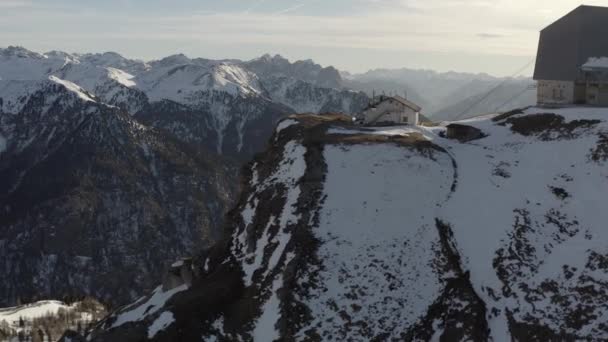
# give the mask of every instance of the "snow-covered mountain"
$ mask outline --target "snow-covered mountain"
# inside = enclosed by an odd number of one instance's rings
[[[71,81],[97,97],[104,103],[117,106],[142,119],[145,123],[172,133],[186,142],[199,144],[223,154],[245,161],[264,147],[259,141],[264,141],[272,134],[271,129],[279,118],[293,113],[331,111],[348,113],[360,111],[369,101],[364,93],[342,90],[340,74],[332,67],[323,68],[311,61],[299,61],[292,63],[279,56],[271,57],[265,56],[251,61],[192,59],[180,54],[149,62],[127,59],[115,53],[91,54],[72,54],[55,51],[44,54],[34,53],[18,46],[0,50],[0,80],[39,80],[54,76],[62,80]]]
[[[532,108],[527,110],[457,122],[457,126],[366,128],[351,125],[347,117],[303,115],[281,121],[266,153],[258,155],[245,172],[245,186],[236,208],[227,216],[223,241],[195,257],[191,264],[177,263],[162,286],[149,295],[107,317],[86,339],[91,341],[192,340],[219,341],[310,341],[431,340],[517,341],[608,340],[606,296],[608,292],[608,257],[605,201],[608,184],[608,110],[585,108],[552,110]]]
[[[259,58],[246,62],[245,67],[254,72],[262,79],[266,80],[271,79],[278,79],[282,78],[297,79],[324,88],[340,88],[342,79],[338,70],[333,67],[323,67],[315,63],[311,60],[299,61],[292,63],[285,58],[279,55],[271,56],[267,54]]]
[[[279,55],[272,57],[266,55],[262,57],[245,63],[245,67],[257,74],[264,89],[270,98],[291,108],[300,113],[319,113],[323,112],[358,113],[369,103],[369,99],[364,93],[346,89],[343,81],[338,71],[332,67],[324,68],[310,60],[291,63]]]

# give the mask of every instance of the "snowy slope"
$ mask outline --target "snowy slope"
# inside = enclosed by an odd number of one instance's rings
[[[450,192],[452,174],[443,170],[442,165],[450,165],[451,161],[448,155],[439,155],[434,159],[389,143],[357,146],[330,145],[325,147],[324,156],[327,163],[327,177],[324,189],[325,201],[319,214],[320,221],[314,235],[323,242],[316,253],[324,262],[317,276],[323,285],[301,300],[311,309],[312,321],[300,330],[299,335],[304,337],[308,329],[315,327],[320,331],[337,333],[341,340],[357,339],[361,336],[373,337],[386,333],[386,338],[399,338],[402,327],[414,324],[440,294],[444,281],[432,264],[438,262],[433,246],[440,240],[436,229],[432,229],[438,209],[437,205],[446,199]],[[354,322],[367,322],[366,326],[350,325]],[[403,170],[412,170],[406,175],[398,176]],[[302,284],[310,280],[305,278],[298,281]],[[403,196],[414,193],[419,196]]]
[[[20,306],[5,308],[0,308],[0,321],[7,321],[14,329],[18,328],[18,323],[20,319],[27,321],[31,321],[38,318],[50,315],[56,315],[59,310],[72,311],[77,309],[79,303],[75,303],[70,305],[60,301],[40,301],[34,303]],[[83,313],[84,320],[88,314]]]
[[[197,93],[202,93],[210,91],[220,91],[235,95],[258,95],[260,91],[256,76],[237,66],[223,63],[218,64],[200,65],[185,60],[180,63],[169,63],[152,69],[138,76],[135,82],[153,101],[168,99],[187,104],[196,104],[197,98]]]
[[[608,184],[608,112],[604,109],[578,108],[551,110],[533,108],[524,112],[457,122],[481,129],[487,136],[467,142],[443,138],[447,127],[402,127],[367,129],[349,125],[346,118],[304,115],[281,122],[267,153],[257,157],[245,174],[247,182],[239,204],[228,216],[226,240],[195,258],[194,268],[197,279],[189,289],[175,294],[162,309],[133,326],[113,327],[116,317],[111,317],[89,337],[99,342],[122,336],[143,337],[152,328],[156,340],[188,339],[265,341],[276,340],[366,341],[371,340],[465,340],[492,341],[601,340],[608,339],[606,296],[608,285],[607,211],[603,210]],[[173,321],[162,331],[154,321],[165,322],[170,313]]]
[[[71,61],[70,56],[48,56],[29,51],[23,48],[15,47],[10,47],[5,49],[0,49],[0,80],[35,80],[45,78]]]
[[[17,307],[3,308],[0,309],[0,321],[5,320],[12,323],[22,318],[25,320],[30,320],[50,314],[56,314],[59,309],[63,309],[66,310],[72,308],[68,305],[59,301],[42,301],[31,304]]]
[[[604,338],[608,336],[602,321],[607,313],[601,302],[602,294],[594,291],[605,291],[606,272],[596,264],[606,256],[606,231],[602,228],[608,217],[603,204],[608,185],[604,159],[594,160],[594,153],[607,147],[599,144],[608,127],[606,109],[587,109],[581,108],[552,111],[564,117],[565,124],[544,128],[541,120],[521,115],[507,119],[505,126],[498,126],[487,118],[462,122],[480,128],[490,136],[472,144],[459,144],[440,139],[440,144],[447,147],[458,162],[458,189],[441,214],[452,226],[465,266],[470,272],[473,285],[489,307],[497,311],[489,319],[492,334],[497,340],[509,335],[509,318],[521,322],[533,322],[553,331],[562,332],[570,336]],[[530,130],[528,137],[514,132],[507,123],[519,119],[524,126],[523,131]],[[543,113],[543,109],[529,109],[526,114]],[[477,207],[473,215],[462,215]]]
[[[69,304],[60,301],[46,300],[18,306],[5,308],[0,308],[0,337],[4,341],[19,341],[19,335],[27,336],[28,340],[30,336],[34,335],[39,336],[38,329],[44,329],[46,337],[50,340],[57,340],[66,329],[77,329],[78,326],[82,327],[98,319],[107,313],[104,307],[100,303],[87,299],[86,301],[76,302]]]

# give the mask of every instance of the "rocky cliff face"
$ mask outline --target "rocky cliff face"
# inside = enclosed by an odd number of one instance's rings
[[[444,139],[446,127],[371,129],[355,128],[337,116],[299,116],[280,122],[267,152],[258,156],[249,166],[243,178],[243,192],[237,206],[227,216],[224,240],[194,258],[190,271],[195,278],[177,287],[159,287],[150,295],[112,314],[87,336],[93,341],[188,340],[226,341],[407,340],[605,340],[608,336],[606,318],[607,268],[605,190],[608,185],[606,133],[608,126],[605,110],[569,109],[547,114],[533,108],[525,112],[461,122],[484,131],[482,138],[467,142]]]
[[[0,287],[0,304],[7,305],[22,301],[69,296],[92,295],[111,304],[125,303],[148,289],[150,284],[162,274],[164,265],[171,260],[209,245],[219,237],[218,226],[237,186],[231,179],[236,174],[234,165],[202,150],[197,150],[172,137],[140,124],[122,110],[100,103],[99,99],[72,83],[54,78],[47,81],[0,81],[0,136],[4,142],[0,154],[0,267],[3,277]]]
[[[224,92],[212,91],[199,94],[200,104],[194,106],[181,104],[177,102],[166,100],[150,103],[135,115],[136,119],[143,124],[158,128],[175,136],[180,140],[186,143],[202,147],[217,154],[232,158],[244,164],[256,153],[264,149],[273,126],[282,118],[293,112],[290,108],[259,97],[240,97]]]

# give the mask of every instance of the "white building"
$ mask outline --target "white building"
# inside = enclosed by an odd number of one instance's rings
[[[417,105],[410,101],[398,96],[380,96],[372,101],[370,105],[362,114],[365,124],[371,125],[392,124],[397,124],[418,125],[421,108]]]

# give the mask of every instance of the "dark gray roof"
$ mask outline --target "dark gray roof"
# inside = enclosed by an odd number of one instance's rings
[[[420,112],[422,108],[416,104],[400,96],[394,96],[391,98],[402,104],[408,107],[417,112]]]
[[[534,76],[534,80],[550,80],[573,81],[578,78],[580,67],[591,57],[597,57],[608,56],[608,7],[587,6],[583,5],[577,8],[541,31]]]

